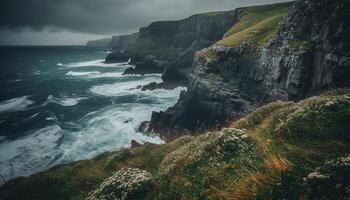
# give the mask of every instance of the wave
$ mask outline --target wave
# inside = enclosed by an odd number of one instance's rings
[[[79,77],[89,79],[106,78],[114,78],[127,77],[124,75],[120,72],[109,72],[103,73],[96,71],[79,72],[69,71],[69,72],[65,74],[68,76]]]
[[[102,73],[98,71],[94,71],[82,72],[84,71],[80,72],[78,72],[70,71],[65,74],[68,76],[86,76],[100,74]]]
[[[70,71],[65,74],[68,76],[77,77],[86,79],[90,79],[107,78],[112,78],[131,77],[140,77],[141,79],[146,77],[156,77],[160,79],[161,75],[162,74],[156,74],[138,75],[124,75],[120,72],[108,72],[102,73],[98,71]],[[143,82],[146,84],[147,84],[147,82]]]
[[[159,90],[149,91],[150,90],[145,91],[141,91],[141,87],[151,82],[157,82],[157,83],[161,82],[161,77],[156,75],[154,76],[149,75],[149,76],[139,80],[124,82],[118,82],[111,84],[105,84],[101,85],[93,86],[90,90],[91,93],[103,96],[114,97],[129,95],[141,94],[151,96],[160,96],[166,94],[171,97],[173,94],[185,89],[184,87],[179,87],[173,90],[157,89]]]
[[[7,100],[0,102],[0,112],[13,112],[17,111],[26,110],[28,106],[29,106],[35,103],[31,99],[30,101],[29,96],[22,96],[24,97],[20,97]]]
[[[139,93],[145,93],[148,95],[141,98],[154,99],[148,103],[139,102],[112,104],[100,110],[93,111],[85,115],[77,121],[61,122],[60,125],[56,125],[57,121],[54,116],[47,116],[46,121],[50,124],[55,123],[55,125],[48,125],[43,128],[28,132],[23,137],[13,141],[5,138],[1,139],[0,148],[0,174],[10,179],[20,176],[27,176],[37,172],[45,170],[56,165],[78,160],[89,159],[97,155],[107,151],[111,151],[132,146],[130,141],[135,140],[141,143],[149,142],[159,144],[165,142],[157,136],[147,136],[137,131],[137,127],[144,121],[149,120],[153,111],[157,111],[164,110],[176,102],[182,88],[177,88],[174,90],[158,90],[148,92],[137,89],[130,90]],[[127,85],[132,87],[141,83],[160,78],[148,77],[142,80],[123,83],[118,83],[124,85],[125,91],[129,91]],[[47,102],[63,103],[65,98],[55,98],[52,94],[47,98]],[[28,117],[32,120],[38,119],[40,112]]]
[[[0,174],[4,176],[7,179],[11,179],[20,176],[27,176],[33,173],[41,171],[47,169],[53,165],[52,159],[56,157],[61,153],[58,148],[59,142],[63,136],[61,128],[57,125],[51,125],[38,130],[32,131],[32,133],[28,135],[13,141],[9,140],[6,140],[0,143]]]
[[[68,107],[77,105],[80,101],[87,99],[86,97],[72,98],[56,98],[52,95],[49,95],[46,102],[44,104],[46,105],[48,103],[54,103],[64,106]]]
[[[103,59],[97,59],[99,60],[85,61],[81,62],[77,62],[66,64],[59,63],[56,65],[61,66],[63,66],[69,68],[89,67],[125,67],[125,65],[128,65],[128,62],[124,63],[105,63],[105,60]],[[57,65],[60,64],[62,65]]]
[[[154,105],[136,104],[123,104],[117,106],[113,105],[97,112],[90,113],[79,122],[79,124],[84,126],[81,130],[67,134],[66,137],[70,139],[68,140],[60,146],[60,150],[63,152],[63,156],[59,159],[58,163],[63,163],[74,160],[81,159],[87,159],[107,151],[117,150],[123,148],[130,147],[132,139],[140,143],[149,142],[157,144],[164,143],[158,136],[152,137],[144,135],[136,130],[140,123],[150,118],[152,111],[156,109]],[[164,109],[165,109],[165,106],[160,106],[155,110]]]
[[[23,137],[12,141],[5,138],[1,138],[0,147],[0,173],[7,179],[11,179],[20,176],[28,176],[34,173],[46,170],[56,165],[78,160],[89,159],[104,152],[117,150],[131,146],[131,141],[135,140],[142,144],[148,142],[158,144],[165,143],[162,139],[157,136],[147,136],[137,131],[137,127],[144,121],[150,118],[152,111],[156,110],[165,109],[167,105],[162,105],[158,106],[142,104],[124,104],[120,105],[112,105],[101,110],[87,114],[81,119],[77,121],[67,123],[73,127],[79,127],[79,129],[72,131],[67,130],[58,125],[50,125],[40,129],[28,133]],[[169,104],[174,103],[169,100]]]
[[[108,50],[104,51],[99,51],[97,52],[102,53],[109,54],[113,52],[109,50]]]
[[[91,158],[103,152],[116,150],[131,146],[131,141],[135,140],[139,142],[164,143],[160,138],[147,136],[137,131],[137,127],[144,121],[149,120],[153,111],[163,110],[176,103],[181,89],[170,90],[142,91],[139,86],[148,84],[150,82],[158,82],[162,81],[160,73],[142,76],[126,75],[121,75],[124,67],[128,67],[125,63],[119,64],[106,64],[101,60],[67,64],[72,55],[68,52],[67,58],[63,57],[52,70],[47,72],[41,71],[41,76],[25,76],[23,84],[13,83],[16,87],[10,88],[19,92],[30,91],[39,84],[50,86],[42,88],[36,93],[28,93],[28,96],[20,97],[0,102],[0,174],[10,179],[20,176],[27,176],[33,173],[45,170],[55,165],[83,159]],[[2,112],[18,111],[16,110],[27,110],[24,112],[7,114]],[[19,73],[10,80],[22,77]],[[29,73],[34,72],[40,68],[36,68]],[[117,67],[115,68],[99,68],[101,67]],[[78,68],[91,66],[91,68]],[[105,79],[95,79],[93,78],[107,78]],[[78,83],[77,80],[85,80]]]

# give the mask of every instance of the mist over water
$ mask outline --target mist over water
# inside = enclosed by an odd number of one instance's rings
[[[160,138],[143,135],[136,130],[141,122],[150,119],[152,111],[164,110],[176,102],[183,87],[170,90],[141,91],[138,86],[153,82],[161,82],[160,74],[153,74],[142,76],[123,76],[122,71],[131,66],[126,63],[108,64],[102,63],[106,53],[100,50],[81,47],[0,47],[0,85],[0,174],[8,180],[20,176],[27,176],[33,173],[47,169],[55,165],[77,160],[91,158],[103,152],[115,150],[130,146],[132,139],[142,143],[146,142],[159,143],[163,142]]]

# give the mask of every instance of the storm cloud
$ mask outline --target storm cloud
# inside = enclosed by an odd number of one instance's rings
[[[28,28],[35,31],[41,31],[48,28],[51,32],[68,31],[77,33],[106,35],[107,34],[128,33],[138,30],[139,27],[147,25],[152,21],[161,20],[174,20],[186,17],[192,14],[202,12],[222,10],[230,10],[238,7],[243,6],[281,2],[290,0],[1,0],[0,5],[0,30],[22,31]]]

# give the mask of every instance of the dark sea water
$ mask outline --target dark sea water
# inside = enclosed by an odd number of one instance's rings
[[[150,119],[152,111],[164,110],[175,103],[182,88],[171,90],[142,91],[136,87],[151,82],[161,82],[160,74],[155,74],[143,76],[122,76],[121,74],[125,68],[130,67],[127,63],[109,64],[104,64],[103,60],[107,54],[105,51],[83,47],[0,47],[0,175],[8,179],[20,176],[27,176],[33,173],[47,169],[55,165],[93,157],[103,152],[119,149],[123,147],[128,147],[133,139],[142,143],[145,142],[162,143],[161,138],[145,136],[135,130],[141,122]]]

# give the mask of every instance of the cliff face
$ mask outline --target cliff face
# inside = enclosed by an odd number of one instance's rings
[[[108,47],[112,39],[110,38],[105,38],[103,39],[88,41],[86,45],[92,47]]]
[[[241,20],[226,33],[225,38],[208,48],[196,53],[194,61],[194,69],[187,92],[182,93],[180,99],[176,105],[165,112],[153,113],[150,128],[157,131],[167,132],[174,129],[185,129],[194,130],[201,126],[206,127],[216,125],[245,113],[264,103],[274,100],[298,100],[331,87],[343,87],[350,86],[350,78],[349,21],[349,2],[329,0],[316,1],[298,0],[291,12],[281,21],[288,11],[288,4],[275,5],[271,7],[265,6],[245,9]],[[163,137],[170,137],[166,133]]]
[[[193,62],[194,52],[211,45],[223,37],[223,36],[227,31],[240,17],[241,11],[238,10],[234,11],[201,14],[195,15],[183,20],[177,21],[169,21],[155,22],[148,26],[140,29],[139,36],[133,45],[132,45],[124,52],[115,51],[106,58],[106,62],[126,62],[130,57],[135,65],[136,63],[136,68],[133,72],[138,73],[139,71],[146,72],[163,72],[164,69],[167,68],[164,78],[167,79],[177,78],[177,73],[179,69],[191,67]]]
[[[96,40],[88,41],[86,45],[88,46],[95,47],[102,47],[111,48],[114,50],[120,51],[124,50],[130,46],[134,43],[138,36],[138,33],[134,33],[132,34],[124,35],[120,35],[114,36],[111,38],[107,38]]]
[[[127,48],[135,42],[138,36],[138,33],[132,33],[134,34],[123,35],[113,36],[111,42],[109,44],[109,48],[110,46],[113,50],[117,50],[119,51],[127,49]]]
[[[315,1],[303,1],[296,2],[294,11],[283,22],[277,35],[264,49],[259,63],[262,69],[262,73],[258,77],[264,84],[270,96],[274,99],[300,99],[308,95],[313,94],[330,87],[345,87],[350,85],[350,79],[348,78],[350,74],[350,39],[348,36],[350,33],[350,29],[348,25],[350,21],[350,2],[338,0],[334,1],[327,0]]]

